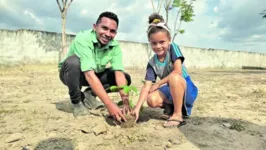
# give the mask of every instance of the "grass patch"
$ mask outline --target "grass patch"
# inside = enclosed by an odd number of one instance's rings
[[[231,127],[230,125],[229,129],[238,131],[239,132],[246,130],[245,129],[245,128],[242,123],[234,121],[235,122],[231,122]]]

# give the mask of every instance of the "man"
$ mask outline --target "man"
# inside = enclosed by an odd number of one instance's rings
[[[131,81],[130,76],[122,71],[124,70],[122,59],[122,52],[119,43],[114,38],[117,32],[119,21],[117,15],[111,12],[102,12],[93,26],[93,29],[79,32],[74,39],[64,60],[59,65],[61,81],[68,87],[71,101],[74,106],[73,115],[76,117],[88,114],[88,110],[83,106],[87,103],[98,104],[94,96],[98,96],[104,104],[108,110],[110,115],[119,121],[126,120],[122,112],[116,104],[111,100],[106,91],[105,88],[114,85],[120,86],[125,85],[130,85]],[[128,96],[120,89],[120,95],[124,104],[123,109],[126,112],[130,110]],[[89,86],[90,90],[81,91],[81,86]],[[111,63],[112,68],[106,68],[107,63]]]

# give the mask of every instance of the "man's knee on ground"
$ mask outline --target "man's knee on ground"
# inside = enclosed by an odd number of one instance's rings
[[[65,63],[66,67],[70,68],[75,67],[80,67],[80,62],[79,58],[75,55],[73,55],[69,57],[65,60]]]
[[[124,73],[125,77],[127,81],[127,85],[131,85],[131,77],[128,73]]]
[[[147,103],[149,107],[154,108],[158,107],[158,103],[157,98],[155,94],[149,94],[147,98]]]

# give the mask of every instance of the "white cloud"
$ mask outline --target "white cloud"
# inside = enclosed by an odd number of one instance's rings
[[[86,15],[88,12],[88,10],[84,9],[82,9],[81,12],[82,15]]]
[[[198,0],[193,3],[195,14],[200,15],[204,14],[207,10],[208,6],[207,5],[207,0]]]
[[[256,40],[257,39],[261,39],[266,37],[265,35],[261,34],[260,35],[256,34],[254,35],[253,35],[249,38]]]
[[[36,17],[31,11],[27,10],[25,10],[24,13],[27,17],[28,16],[32,19],[38,24],[41,25],[42,24],[41,20]]]
[[[7,1],[5,0],[0,0],[0,8],[3,7],[5,7],[7,5]]]
[[[218,22],[218,20],[215,20],[211,21],[211,22],[209,27],[212,28],[217,28]]]
[[[219,10],[217,6],[215,6],[213,10],[215,13],[218,13]]]

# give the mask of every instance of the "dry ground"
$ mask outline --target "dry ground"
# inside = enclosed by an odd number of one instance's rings
[[[262,150],[266,148],[266,71],[221,70],[189,70],[192,79],[199,88],[199,95],[194,107],[192,116],[187,121],[187,125],[180,128],[164,129],[162,125],[164,121],[160,119],[161,109],[155,109],[145,108],[141,115],[140,121],[134,128],[123,128],[109,125],[103,116],[92,115],[78,118],[74,118],[71,113],[72,109],[68,99],[67,88],[59,81],[56,65],[36,65],[30,66],[4,67],[0,68],[0,149],[20,150],[21,149],[55,149],[70,150],[74,149],[85,150],[122,150],[126,149],[131,150],[193,149],[247,149]],[[141,80],[144,75],[144,70],[127,69],[133,79],[133,84],[140,89],[141,85]],[[115,94],[111,94],[112,98],[117,99]]]

